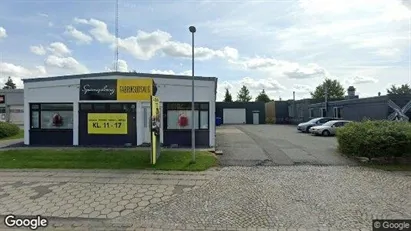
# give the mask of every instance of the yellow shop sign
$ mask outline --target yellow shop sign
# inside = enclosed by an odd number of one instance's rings
[[[128,134],[127,123],[127,113],[89,113],[87,114],[88,126],[88,134]]]
[[[150,100],[152,94],[153,86],[153,80],[151,79],[118,79],[117,82],[117,100]]]

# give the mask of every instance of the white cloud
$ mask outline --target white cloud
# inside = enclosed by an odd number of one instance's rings
[[[35,54],[38,55],[44,55],[46,54],[46,50],[45,49],[42,45],[37,45],[39,46],[30,46],[30,51]]]
[[[128,65],[125,60],[120,60],[119,58],[118,63],[118,70],[121,72],[128,72],[128,70],[129,72]]]
[[[131,71],[128,66],[127,62],[125,60],[119,59],[117,65],[118,65],[118,69],[116,69],[120,72],[129,72]],[[109,71],[115,71],[115,63],[114,61],[111,67],[106,67],[106,70]]]
[[[9,63],[4,62],[0,63],[0,73],[4,76],[26,77],[38,76],[39,75],[44,75],[47,73],[44,67],[45,66],[35,66],[37,67],[31,69],[21,66],[10,63]]]
[[[76,23],[85,24],[89,25],[93,27],[90,31],[90,32],[97,41],[104,43],[113,43],[115,40],[115,36],[111,34],[108,30],[107,24],[103,22],[95,19],[90,19],[90,20],[75,18],[74,20]]]
[[[409,39],[405,36],[390,36],[392,35],[385,36],[365,35],[357,36],[359,35],[355,35],[351,36],[348,36],[341,41],[351,44],[349,48],[355,49],[364,48],[368,48],[395,49],[399,49],[397,48],[392,48],[398,43],[407,43]]]
[[[289,71],[285,71],[284,74],[290,78],[297,79],[310,78],[323,77],[327,77],[328,75],[327,71],[323,68],[316,64],[312,63],[311,63],[306,66],[300,67],[295,68]]]
[[[169,33],[159,30],[151,32],[147,32],[139,30],[136,36],[132,36],[125,38],[118,38],[119,48],[130,54],[137,59],[144,60],[149,60],[157,54],[162,53],[166,55],[174,57],[189,58],[191,57],[191,45],[187,43],[184,43],[172,40],[172,37]],[[110,44],[113,49],[115,45],[115,36],[109,32],[106,24],[102,21],[94,19],[88,19],[90,20],[75,18],[74,20],[76,23],[87,24],[93,27],[89,32],[98,42]],[[198,60],[205,60],[214,58],[237,59],[238,57],[238,52],[236,49],[229,47],[225,47],[217,50],[205,47],[195,47],[195,55]]]
[[[150,71],[153,74],[158,74],[175,75],[184,75],[191,76],[191,70],[187,70],[182,72],[177,73],[172,70],[160,70],[154,69]]]
[[[44,76],[47,74],[46,70],[44,66],[37,66],[33,68],[27,68],[19,65],[11,64],[13,63],[0,62],[0,82],[4,83],[7,79],[10,76],[14,82],[15,84],[16,82],[17,87],[21,88],[23,85],[21,78],[30,78],[35,77]]]
[[[382,48],[384,49],[380,49],[374,52],[374,54],[379,55],[377,56],[388,57],[394,57],[400,54],[401,51],[397,48],[392,48],[390,49],[386,48]]]
[[[172,70],[158,70],[155,69],[151,70],[151,73],[154,74],[164,74],[171,75],[175,75],[175,72]]]
[[[407,0],[402,0],[402,4],[406,6],[410,11],[411,9],[411,1]]]
[[[51,27],[55,26],[54,25],[53,22],[48,22],[48,26]]]
[[[315,78],[318,77],[326,77],[330,75],[325,69],[314,63],[310,63],[304,66],[297,63],[282,60],[278,60],[271,58],[265,58],[257,57],[255,58],[250,58],[240,61],[231,61],[231,63],[236,64],[241,66],[247,70],[261,70],[275,75],[279,75],[286,76],[293,79]]]
[[[313,91],[313,87],[307,85],[299,84],[294,84],[293,87],[293,91],[295,91],[297,93],[308,93],[312,91]]]
[[[4,27],[0,27],[0,39],[5,38],[7,37],[7,33],[5,28]]]
[[[49,15],[44,13],[38,13],[38,15],[42,17],[47,17],[45,18],[49,17]]]
[[[171,37],[168,33],[161,31],[156,31],[149,33],[142,31],[138,31],[137,36],[133,36],[123,39],[119,39],[119,48],[128,53],[132,55],[135,59],[148,60],[155,56],[156,53],[161,50],[164,45]]]
[[[11,64],[13,63],[0,62],[0,83],[3,84],[6,82],[8,77],[10,76],[15,84],[16,84],[17,88],[22,88],[24,83],[20,80],[23,78],[29,78],[45,76],[47,74],[46,70],[44,66],[37,66],[33,68],[27,68],[19,65]]]
[[[192,76],[192,70],[188,70],[184,71],[180,73],[179,74],[179,75],[183,75]]]
[[[400,0],[358,0],[350,1],[328,0],[300,0],[299,5],[293,13],[299,17],[295,17],[292,26],[275,30],[274,36],[279,40],[277,49],[284,52],[297,51],[324,50],[334,53],[331,49],[335,49],[341,52],[341,47],[346,45],[353,50],[374,49],[374,50],[394,48],[403,49],[408,46],[408,36],[403,29],[399,29],[399,25],[407,26],[411,11]],[[354,52],[351,52],[355,58]],[[338,56],[334,58],[342,58]]]
[[[77,40],[77,43],[82,44],[84,43],[87,44],[91,43],[93,39],[92,37],[80,31],[73,27],[73,26],[70,25],[66,27],[66,29],[65,34],[70,36]]]
[[[259,79],[255,79],[248,77],[244,77],[240,82],[241,84],[246,86],[250,88],[252,90],[257,90],[262,91],[260,90],[265,89],[267,92],[272,91],[278,91],[283,90],[286,88],[285,87],[281,85],[278,81],[272,78]]]
[[[84,66],[85,65],[80,64],[77,60],[72,57],[62,57],[54,55],[51,55],[47,57],[45,61],[45,65],[48,67],[52,67],[61,69],[77,73],[86,73],[90,71]]]
[[[51,43],[47,49],[55,56],[58,56],[63,57],[67,55],[71,54],[71,50],[69,50],[67,46],[63,43],[59,42],[53,42],[55,43]]]
[[[347,82],[349,84],[362,84],[373,83],[377,83],[378,81],[378,80],[372,77],[362,76],[355,76],[355,77],[348,79]]]
[[[402,0],[402,2],[397,0],[363,0],[349,1],[327,0],[300,0],[300,8],[307,14],[311,16],[324,15],[334,15],[335,17],[344,16],[348,14],[353,14],[361,12],[361,13],[365,14],[369,13],[374,14],[372,13],[378,14],[381,18],[386,20],[405,19],[409,18],[409,9],[407,9],[406,4],[407,0]]]
[[[196,59],[202,60],[206,60],[211,59],[216,57],[220,58],[233,59],[238,59],[238,51],[235,49],[230,47],[226,47],[220,50],[214,50],[209,48],[203,47],[195,47],[194,53]],[[192,55],[192,48],[190,44],[171,41],[169,41],[162,46],[162,51],[169,56],[190,58]]]

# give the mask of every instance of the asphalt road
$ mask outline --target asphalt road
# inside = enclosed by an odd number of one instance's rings
[[[220,158],[220,164],[224,166],[259,166],[282,165],[317,165],[334,166],[355,165],[354,162],[340,155],[337,151],[337,142],[335,137],[320,137],[298,132],[294,126],[284,125],[231,125],[218,127],[217,132],[217,148],[225,153]]]

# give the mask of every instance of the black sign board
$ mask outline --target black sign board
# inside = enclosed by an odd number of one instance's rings
[[[0,95],[0,104],[4,104],[5,102],[5,95]]]
[[[80,87],[79,91],[80,95],[80,100],[116,100],[117,98],[117,80],[115,79],[89,79],[85,80],[80,80]]]

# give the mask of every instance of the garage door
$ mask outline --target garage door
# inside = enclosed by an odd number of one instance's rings
[[[23,125],[24,123],[24,107],[22,106],[10,106],[10,122],[19,125]]]
[[[246,109],[244,108],[231,108],[229,109],[223,109],[223,124],[245,124],[246,122]]]

